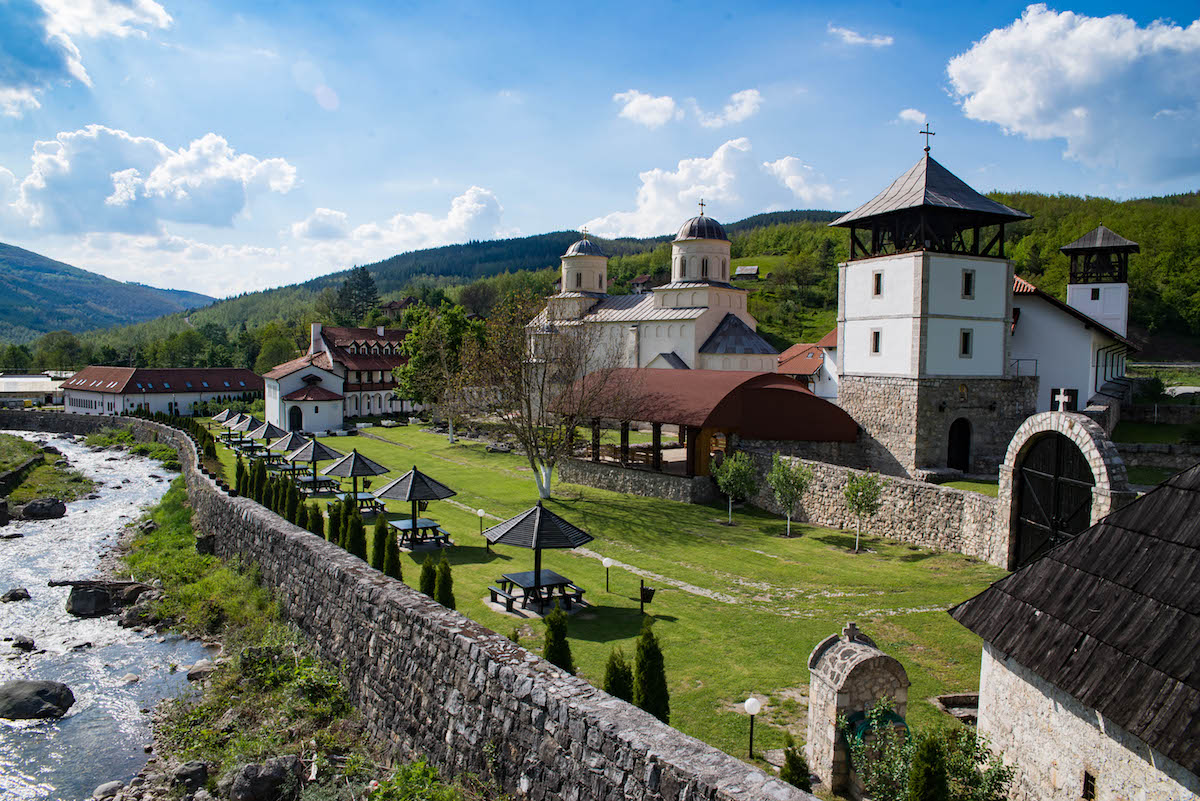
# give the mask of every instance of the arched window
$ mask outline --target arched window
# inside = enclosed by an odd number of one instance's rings
[[[686,277],[686,258],[681,256],[680,258],[679,267],[680,277],[682,278]]]
[[[575,288],[582,288],[582,273],[575,273]]]
[[[721,264],[721,276],[724,280],[728,278],[728,273],[727,260],[722,257]]]
[[[604,289],[604,280],[602,275],[597,275],[598,284],[598,288],[602,290]]]
[[[708,258],[703,258],[701,262],[701,278],[707,278],[709,273],[708,270]]]

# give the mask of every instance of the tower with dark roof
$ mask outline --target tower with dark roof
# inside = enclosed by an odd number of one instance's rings
[[[1127,335],[1129,293],[1128,276],[1129,255],[1141,251],[1138,244],[1115,233],[1102,224],[1078,239],[1059,249],[1071,259],[1067,293],[1067,303],[1107,326],[1123,336]]]
[[[587,312],[596,302],[607,295],[607,256],[598,244],[589,238],[585,229],[581,238],[569,246],[561,258],[560,285],[559,292],[550,298],[549,304],[556,319],[577,319]]]
[[[858,420],[874,450],[870,457],[874,467],[896,474],[915,475],[928,470],[982,472],[999,463],[1012,433],[1034,408],[1036,383],[1010,377],[1008,334],[1012,321],[1013,263],[1004,256],[1004,226],[1030,216],[979,194],[927,153],[876,197],[830,224],[849,229],[849,260],[839,266],[838,344],[840,361],[839,404]]]

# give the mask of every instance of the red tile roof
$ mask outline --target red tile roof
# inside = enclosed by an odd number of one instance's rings
[[[349,370],[360,371],[389,371],[408,362],[407,357],[396,354],[390,355],[349,354],[343,348],[335,348],[332,353],[333,359]]]
[[[816,344],[800,343],[792,346],[779,355],[777,360],[778,366],[777,372],[786,375],[802,375],[809,376],[818,372],[823,363],[823,350]]]
[[[333,370],[332,361],[328,353],[320,352],[316,354],[308,354],[276,366],[271,370],[264,374],[263,378],[278,379],[284,377],[311,366],[320,368],[329,371]]]
[[[408,329],[392,329],[384,328],[384,332],[381,337],[375,328],[324,327],[320,333],[330,345],[337,347],[351,344],[395,342],[402,341],[408,334]]]
[[[325,388],[314,385],[310,385],[298,389],[282,397],[282,400],[293,401],[323,401],[342,400],[343,396]]]
[[[836,349],[838,344],[837,339],[837,329],[834,328],[814,344],[818,347],[825,348]]]
[[[250,370],[239,368],[131,368],[100,366],[88,366],[63,383],[63,389],[121,394],[167,394],[181,392],[229,393],[263,392],[263,379]]]

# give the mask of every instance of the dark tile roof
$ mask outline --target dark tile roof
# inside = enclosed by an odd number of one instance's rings
[[[1047,554],[949,611],[955,619],[1022,665],[1194,773],[1200,773],[1200,603],[1200,468],[1197,464]]]
[[[700,353],[709,354],[750,354],[775,355],[779,352],[768,343],[735,314],[727,313],[721,322],[700,348]]]
[[[685,361],[678,354],[673,351],[669,352],[658,354],[672,369],[690,369]]]
[[[344,478],[380,475],[388,472],[388,468],[364,456],[354,449],[351,454],[345,456],[322,471],[323,475],[335,476]]]
[[[62,389],[122,394],[164,394],[194,392],[229,394],[263,391],[263,379],[250,370],[238,368],[130,368],[99,366],[87,366],[62,383]]]
[[[409,472],[380,488],[374,493],[378,498],[405,501],[441,500],[456,495],[454,491],[423,473],[414,466]]]
[[[1138,244],[1119,235],[1104,226],[1100,225],[1078,239],[1060,248],[1061,252],[1068,253],[1092,250],[1110,250],[1114,251],[1136,253],[1141,252]]]
[[[606,255],[602,250],[597,243],[585,237],[577,241],[570,246],[565,253],[563,257],[582,256],[598,256],[605,257]]]
[[[308,444],[310,440],[306,437],[298,432],[291,432],[280,439],[269,444],[268,449],[274,451],[281,451],[285,453],[290,453]]]
[[[321,443],[317,439],[312,439],[298,450],[288,453],[285,458],[289,461],[298,462],[317,462],[343,458],[343,454]]]
[[[252,439],[277,439],[286,435],[288,432],[269,422],[266,422],[261,425],[247,432],[248,436]]]
[[[593,537],[544,507],[540,501],[535,506],[486,530],[483,535],[491,544],[501,544],[534,549],[559,548],[575,548],[592,541]]]
[[[1030,215],[987,198],[976,191],[927,154],[922,159],[869,202],[829,223],[830,226],[846,226],[901,211],[925,207],[970,212],[987,216],[995,223],[1028,219]]]
[[[687,220],[680,228],[674,241],[697,239],[718,240],[728,241],[728,237],[720,223],[711,217],[702,215]]]

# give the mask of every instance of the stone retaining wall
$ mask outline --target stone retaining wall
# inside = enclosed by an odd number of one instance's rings
[[[15,467],[0,474],[0,497],[5,497],[18,487],[32,468],[45,462],[43,454],[39,453],[34,455]]]
[[[690,478],[646,470],[624,468],[617,464],[570,458],[558,463],[558,477],[560,481],[594,487],[611,491],[665,499],[688,503],[711,503],[721,496],[712,477],[703,476]]]
[[[1147,467],[1169,469],[1175,471],[1180,471],[1191,467],[1200,461],[1200,445],[1192,444],[1120,443],[1116,443],[1122,459],[1127,467]]]
[[[421,754],[450,773],[470,772],[496,780],[504,790],[523,798],[612,801],[619,799],[665,799],[669,801],[817,801],[813,797],[660,722],[649,715],[556,668],[512,642],[373,569],[341,549],[293,525],[246,498],[230,498],[197,470],[195,446],[181,432],[144,420],[83,417],[65,414],[0,411],[0,427],[82,434],[113,423],[131,423],[136,437],[170,443],[179,450],[197,528],[213,534],[221,557],[243,557],[259,565],[264,581],[276,590],[282,609],[308,636],[323,659],[341,667],[344,681],[374,740],[398,760]]]
[[[1140,404],[1123,404],[1119,419],[1130,422],[1164,423],[1171,424],[1182,424],[1186,425],[1200,423],[1200,406],[1169,404],[1138,403]]]
[[[998,538],[999,506],[995,498],[976,493],[898,477],[886,477],[881,509],[864,527],[870,534],[940,550],[959,552],[1001,567],[1007,567],[1008,551],[1007,535]],[[824,526],[854,530],[856,521],[846,508],[843,492],[850,476],[863,471],[802,459],[793,459],[809,466],[813,473],[813,479],[801,502],[798,520]],[[759,480],[759,490],[750,503],[777,514],[783,513],[766,481],[772,462],[773,450],[742,447],[754,460]]]

